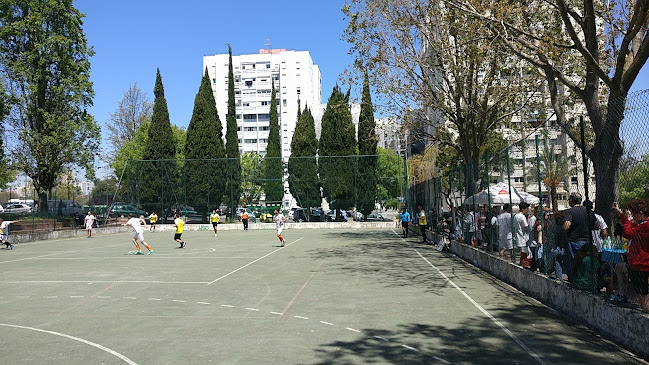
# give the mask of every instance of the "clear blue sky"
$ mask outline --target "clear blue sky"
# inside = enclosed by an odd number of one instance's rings
[[[202,56],[228,52],[226,42],[231,44],[234,54],[258,53],[259,49],[266,48],[267,38],[273,47],[294,50],[308,50],[321,71],[323,99],[325,103],[339,76],[352,59],[347,54],[348,44],[340,40],[346,25],[341,10],[345,0],[308,1],[284,0],[271,2],[254,0],[240,1],[190,0],[186,1],[118,0],[105,1],[89,0],[77,0],[74,5],[86,15],[83,27],[89,44],[93,46],[96,53],[91,60],[91,77],[96,95],[91,113],[102,126],[116,109],[129,85],[136,83],[152,101],[156,68],[160,68],[170,115],[171,122],[179,126],[187,126],[191,117],[194,100],[203,73]]]

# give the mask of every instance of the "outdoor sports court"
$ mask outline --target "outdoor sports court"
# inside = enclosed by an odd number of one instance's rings
[[[612,343],[457,258],[419,243],[420,236],[404,240],[393,229],[288,229],[284,232],[288,247],[281,248],[273,230],[223,231],[216,238],[211,231],[186,231],[183,235],[188,247],[178,250],[171,231],[145,232],[145,238],[155,252],[149,256],[133,255],[132,233],[127,233],[19,244],[13,251],[0,249],[0,335],[0,363],[5,364],[419,364],[616,364],[645,363]]]

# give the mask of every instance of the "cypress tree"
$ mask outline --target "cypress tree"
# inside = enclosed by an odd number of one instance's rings
[[[358,210],[366,217],[374,209],[376,200],[377,190],[377,138],[375,132],[376,122],[375,124],[373,106],[371,98],[368,73],[366,71],[364,76],[358,132],[358,148],[359,152],[356,191],[356,205]]]
[[[288,162],[288,179],[290,192],[301,207],[307,208],[320,205],[321,200],[319,179],[318,178],[318,167],[316,158],[318,141],[316,137],[315,128],[315,122],[310,110],[306,107],[302,113],[298,112],[298,119],[291,143],[291,155]]]
[[[277,108],[277,103],[275,86],[273,79],[272,86],[270,113],[270,122],[268,142],[266,155],[264,159],[265,180],[264,189],[266,202],[278,202],[282,200],[284,195],[283,174],[283,166],[281,158],[281,150],[280,129]]]
[[[204,213],[211,207],[217,207],[221,202],[225,186],[221,169],[224,160],[216,161],[225,157],[225,152],[222,137],[222,126],[218,114],[210,83],[210,79],[206,68],[198,91],[196,95],[192,117],[186,132],[185,155],[185,179],[184,183],[186,195],[186,203],[190,204],[198,211]]]
[[[341,90],[337,84],[333,90],[322,118],[322,130],[319,145],[319,174],[322,185],[323,195],[334,209],[347,209],[353,205],[354,169],[354,164],[356,148],[355,130],[348,102],[348,97]],[[346,156],[344,157],[333,157],[335,156]]]
[[[235,99],[234,80],[232,58],[232,50],[230,45],[228,45],[229,55],[228,86],[228,108],[226,118],[227,127],[226,134],[226,156],[228,160],[227,170],[223,172],[228,176],[225,194],[229,197],[227,201],[229,205],[234,210],[239,204],[241,193],[241,162],[239,148],[237,128]]]
[[[141,194],[141,201],[147,210],[166,209],[171,202],[175,202],[176,186],[178,182],[175,155],[176,142],[173,133],[169,117],[167,104],[164,94],[164,88],[159,69],[157,69],[156,80],[154,88],[154,103],[147,141],[144,151],[144,158],[150,161],[142,161],[141,168],[142,174],[141,178],[142,184],[140,188]]]

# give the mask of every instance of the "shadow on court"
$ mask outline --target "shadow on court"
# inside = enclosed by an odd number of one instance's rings
[[[525,334],[518,338],[531,350],[530,354],[507,335],[488,318],[477,315],[475,319],[462,321],[452,326],[436,326],[411,323],[399,326],[397,330],[393,331],[374,329],[364,329],[362,337],[352,341],[336,341],[325,344],[315,351],[319,360],[316,364],[341,364],[360,363],[427,364],[540,364],[647,364],[644,362],[623,352],[615,345],[592,340],[595,336],[586,329],[575,324],[566,327],[565,323],[566,319],[549,310],[538,310],[524,306],[519,306],[511,309],[490,311],[497,318],[507,317],[509,322],[518,325],[507,325],[514,333]],[[534,318],[542,314],[547,319],[564,324],[560,327],[534,326]],[[441,308],[438,312],[438,316],[445,316],[452,308]],[[536,361],[533,353],[542,361]]]
[[[426,293],[441,294],[440,290],[450,286],[445,280],[440,280],[439,274],[433,270],[427,270],[431,267],[415,252],[407,247],[399,235],[390,236],[384,231],[378,232],[336,232],[324,233],[326,240],[334,242],[339,241],[345,243],[341,245],[304,251],[316,261],[325,260],[337,270],[351,276],[360,276],[371,279],[388,287],[415,286],[422,288]],[[451,257],[438,254],[432,245],[417,245],[414,240],[409,238],[409,243],[415,245],[418,251],[428,253],[435,253],[435,263],[446,262],[450,265]]]

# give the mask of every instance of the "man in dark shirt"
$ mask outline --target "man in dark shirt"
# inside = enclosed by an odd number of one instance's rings
[[[584,245],[589,243],[589,237],[591,237],[591,231],[599,229],[599,225],[592,211],[588,211],[582,204],[582,198],[581,194],[577,192],[572,192],[569,198],[569,204],[571,208],[565,211],[565,215],[563,227],[568,236],[568,264],[572,265],[575,255]],[[570,270],[568,280],[572,283],[574,279],[574,274]],[[591,228],[588,228],[588,220],[590,219]],[[590,218],[586,215],[590,215]]]

